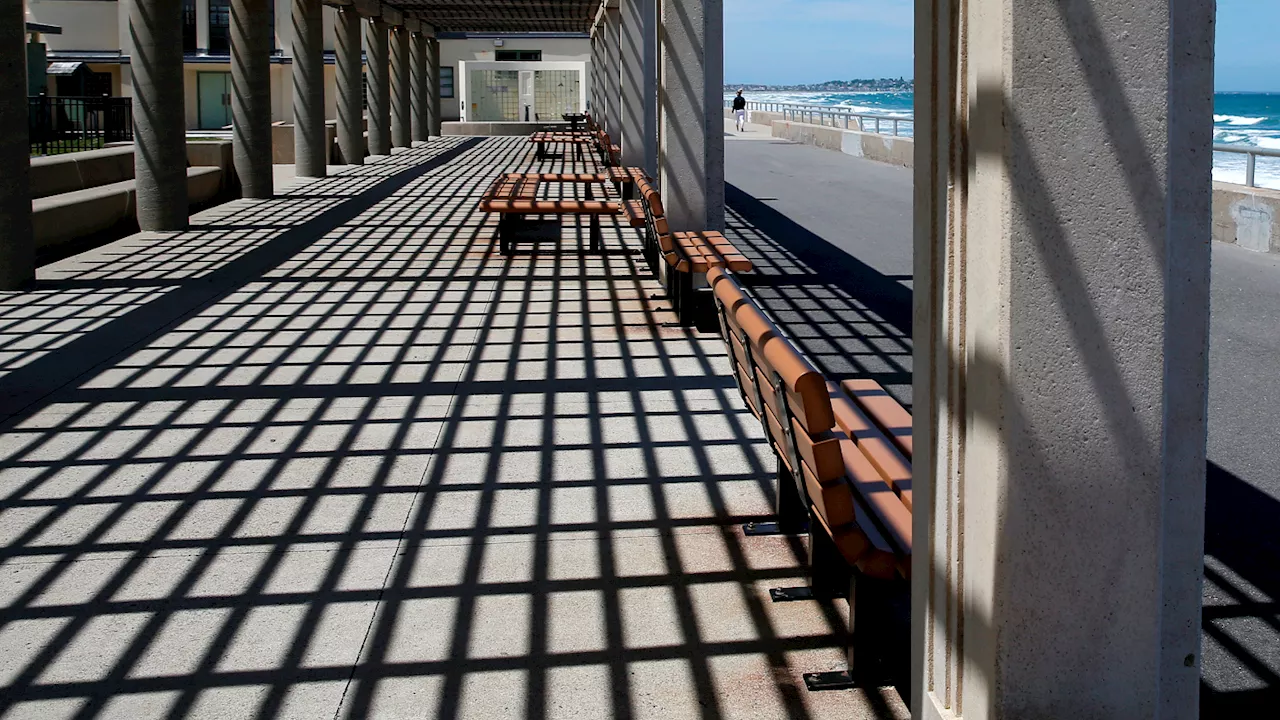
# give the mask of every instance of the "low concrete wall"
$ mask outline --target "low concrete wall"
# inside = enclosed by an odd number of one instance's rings
[[[913,166],[914,148],[912,139],[809,124],[778,120],[772,123],[772,136],[778,138],[838,151],[853,156],[908,167]]]
[[[441,134],[445,136],[527,136],[535,132],[564,130],[569,128],[569,123],[561,121],[543,123],[505,122],[443,122]]]
[[[273,123],[272,128],[272,164],[295,164],[295,150],[294,125],[289,123]],[[335,155],[336,139],[336,121],[326,122],[325,131],[326,164],[333,164]]]
[[[1237,245],[1258,252],[1280,253],[1280,190],[1247,187],[1242,185],[1213,182],[1212,235],[1214,240]]]
[[[133,144],[127,144],[98,150],[35,158],[31,161],[33,229],[38,252],[42,254],[65,245],[75,248],[117,239],[135,231],[136,195]],[[194,208],[211,206],[235,196],[235,176],[232,166],[232,143],[224,140],[187,142],[187,177],[189,198]]]

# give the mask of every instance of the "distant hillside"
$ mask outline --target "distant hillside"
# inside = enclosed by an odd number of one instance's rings
[[[873,79],[834,80],[816,84],[778,85],[744,83],[740,84],[726,83],[724,88],[726,92],[734,92],[739,89],[754,91],[792,91],[815,92],[857,92],[888,91],[909,92],[914,90],[914,81],[905,78],[891,79]]]

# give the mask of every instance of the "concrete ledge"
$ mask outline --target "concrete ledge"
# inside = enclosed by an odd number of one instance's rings
[[[82,189],[32,200],[33,226],[37,250],[45,250],[86,238],[117,228],[124,230],[134,227],[136,220],[136,186],[133,178],[125,181]],[[189,201],[193,206],[208,203],[218,196],[222,189],[224,171],[220,167],[199,166],[187,168]]]
[[[569,127],[569,123],[562,121],[551,121],[547,122],[443,122],[441,134],[447,136],[527,136],[536,132],[562,130]]]
[[[1280,226],[1276,225],[1280,217],[1280,190],[1247,187],[1242,185],[1214,182],[1212,194],[1212,238],[1217,241],[1237,245],[1243,248],[1259,252],[1280,253]]]
[[[913,167],[914,147],[912,139],[810,124],[776,120],[771,124],[773,137],[841,152],[853,156],[906,167]]]
[[[128,180],[134,178],[134,153],[132,144],[125,146],[34,158],[31,161],[31,190],[33,198],[40,198]]]

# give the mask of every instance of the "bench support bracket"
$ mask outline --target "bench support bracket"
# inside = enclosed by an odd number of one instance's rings
[[[802,675],[807,688],[810,691],[842,690],[855,688],[856,684],[851,674],[847,671],[832,671],[826,672],[806,673]]]

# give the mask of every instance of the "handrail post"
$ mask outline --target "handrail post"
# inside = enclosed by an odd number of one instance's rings
[[[880,118],[877,116],[875,119],[875,130],[876,134],[880,134],[881,132]]]
[[[1255,177],[1256,155],[1251,152],[1246,152],[1246,172],[1245,185],[1248,187],[1255,187]]]
[[[894,118],[893,123],[893,129],[892,134],[896,137],[899,133],[899,120],[896,118]]]

